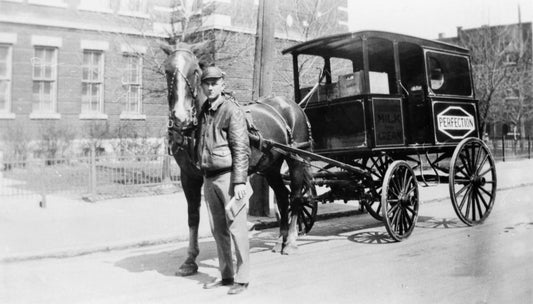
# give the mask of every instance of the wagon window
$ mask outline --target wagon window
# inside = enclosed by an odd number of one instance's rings
[[[464,56],[459,55],[428,51],[427,54],[427,75],[430,88],[435,94],[444,95],[451,95],[470,96],[472,93],[472,88],[470,74],[470,67],[468,58]]]
[[[319,81],[320,74],[323,70],[325,65],[325,60],[321,57],[317,56],[305,55],[298,55],[299,69],[299,82],[301,88],[312,86]]]
[[[346,75],[346,74],[354,72],[353,68],[353,64],[351,60],[339,58],[330,58],[331,66],[331,71],[332,81],[337,83],[339,76]]]
[[[369,38],[367,41],[368,48],[369,68],[370,93],[393,94],[397,93],[396,78],[394,59],[393,41],[380,38]]]
[[[401,78],[401,83],[404,88],[410,92],[423,90],[423,87],[425,83],[424,74],[424,57],[422,48],[419,45],[403,42],[398,43]]]

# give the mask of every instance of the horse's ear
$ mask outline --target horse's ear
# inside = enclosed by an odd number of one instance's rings
[[[170,55],[173,51],[173,47],[167,44],[160,44],[161,51],[162,50],[166,55]]]
[[[199,42],[191,45],[191,49],[197,58],[198,58],[199,64],[202,69],[209,66],[213,65],[214,61],[214,55],[213,57],[214,50],[214,46],[213,41],[209,40]]]

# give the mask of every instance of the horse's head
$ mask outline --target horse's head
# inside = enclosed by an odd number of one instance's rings
[[[200,87],[201,69],[197,58],[191,49],[185,45],[179,45],[174,51],[170,52],[164,64],[166,74],[168,89],[169,117],[169,129],[180,132],[186,132],[195,128],[197,124],[197,116],[200,106],[200,97],[201,91]]]

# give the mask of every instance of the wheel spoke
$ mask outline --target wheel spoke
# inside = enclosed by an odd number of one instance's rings
[[[406,211],[402,210],[402,221],[404,228],[404,233],[401,234],[403,234],[407,233],[409,229],[409,226],[407,220],[407,218],[409,217],[405,216],[405,212]]]
[[[407,169],[406,170],[405,168],[404,173],[402,180],[402,190],[403,190],[407,188],[408,178],[408,173],[409,173]]]
[[[471,176],[469,167],[467,163],[465,163],[465,158],[464,160],[465,156],[462,154],[459,155],[460,160],[463,165],[464,169],[467,171],[466,176]]]
[[[393,229],[399,233],[401,233],[401,219],[399,215],[399,210],[396,214],[396,216],[393,223]]]
[[[478,175],[481,177],[485,175],[491,171],[492,171],[492,168],[489,168]]]
[[[404,211],[405,217],[409,228],[410,227],[413,225],[413,219],[410,217],[406,210],[405,213]]]
[[[487,211],[489,208],[489,203],[488,205],[485,199],[482,194],[483,193],[478,192],[480,199],[481,197],[482,202],[484,205]]]
[[[479,198],[479,194],[477,190],[475,192],[476,207],[477,205],[479,219],[481,220],[483,217],[483,213],[481,208],[481,204],[482,204]]]
[[[302,208],[303,213],[305,213],[305,214],[308,218],[312,218],[312,214],[304,207],[305,208]],[[302,215],[303,217],[303,214]]]
[[[456,171],[456,176],[459,173],[461,173],[465,176],[463,177],[467,177],[469,176],[467,172],[465,172],[465,168],[466,170],[465,166],[460,166],[462,167],[456,167],[460,170],[458,171]]]
[[[411,186],[408,191],[407,190],[406,196],[410,196],[412,192],[414,192],[416,190],[416,186],[412,184],[411,185]]]
[[[472,221],[476,221],[476,201],[475,192],[475,188],[474,186],[471,192],[471,201],[472,217]]]
[[[478,147],[478,151],[475,158],[475,161],[473,169],[474,169],[478,168],[479,158],[480,160],[481,152],[483,151],[482,147]]]
[[[469,186],[465,186],[465,188],[468,188],[467,191],[463,197],[459,206],[458,206],[460,211],[461,209],[462,211],[465,201],[469,194],[470,193],[471,185],[467,185]]]
[[[464,156],[467,168],[466,168],[468,173],[470,174],[472,172],[471,167],[471,160],[469,148],[470,148],[469,146],[465,145],[464,150]]]
[[[305,226],[305,230],[306,232],[310,230],[309,223],[303,219],[303,215],[302,218],[301,223]]]
[[[488,195],[489,195],[490,199],[492,199],[492,193],[488,192],[487,190],[482,187],[478,188],[481,190]]]
[[[391,207],[388,211],[388,213],[392,213],[391,214],[396,212],[396,211],[399,207],[400,205],[399,204],[395,204],[395,205]]]
[[[416,215],[416,213],[414,209],[410,206],[405,206],[406,210],[410,212],[412,214],[414,215],[412,216]]]
[[[485,154],[485,156],[483,160],[479,165],[477,168],[476,173],[477,174],[479,175],[479,171],[482,169],[489,157],[489,154]]]
[[[467,195],[467,199],[465,215],[466,218],[469,218],[471,204],[472,196],[472,190],[471,188]]]
[[[397,180],[393,178],[391,181],[389,189],[391,190],[390,192],[397,197],[399,196],[401,189],[397,182]]]
[[[404,190],[409,188],[410,187],[408,186],[412,186],[412,187],[409,189],[413,189],[415,187],[411,185],[413,184],[412,183],[413,179],[413,176],[409,176],[408,179],[408,180],[405,184],[403,190],[404,188]],[[409,190],[408,193],[410,192]]]
[[[468,189],[471,185],[469,184],[467,185],[466,185],[457,192],[455,193],[455,197],[457,197],[463,192]]]
[[[396,208],[396,209],[392,217],[392,221],[391,219],[392,224],[396,226],[398,224],[399,212],[399,208]]]
[[[466,146],[465,149],[466,153],[467,151],[469,167],[471,173],[474,172],[474,168],[475,162],[474,164],[475,145],[473,144],[469,145],[471,146]]]

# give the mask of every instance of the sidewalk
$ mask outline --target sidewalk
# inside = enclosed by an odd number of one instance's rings
[[[80,199],[75,199],[58,196],[47,196],[47,208],[39,208],[39,197],[2,198],[0,205],[0,262],[8,262],[49,257],[64,257],[138,246],[188,240],[188,233],[186,200],[182,192],[178,193],[140,197],[120,198],[88,203]],[[498,180],[498,189],[503,190],[533,184],[533,160],[521,160],[497,164]],[[318,205],[318,219],[358,213],[358,204],[331,203]],[[419,186],[421,203],[429,203],[449,198],[447,184],[427,187]],[[211,237],[206,207],[202,204],[199,237]],[[249,221],[259,228],[271,227],[276,225],[276,217],[249,217]]]

